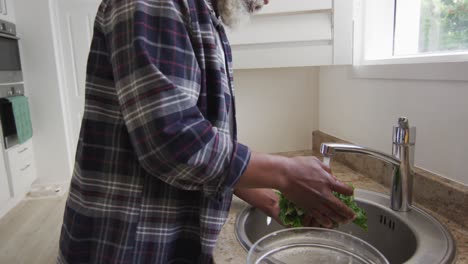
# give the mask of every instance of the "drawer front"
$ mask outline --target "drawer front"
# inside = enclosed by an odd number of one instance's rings
[[[34,159],[32,144],[31,140],[24,144],[16,146],[13,148],[7,150],[8,163],[9,171],[9,178],[13,188],[13,196],[21,196],[26,194],[36,177]]]
[[[19,145],[16,146],[7,150],[8,156],[9,162],[10,160],[10,165],[11,167],[16,166],[21,166],[20,162],[23,160],[27,159],[31,159],[33,155],[33,149],[32,142],[33,141],[29,140],[23,144]]]
[[[31,160],[23,164],[23,165],[19,170],[21,181],[26,189],[27,192],[29,189],[29,188],[35,179],[36,177],[35,168],[35,164],[33,159],[31,159]]]
[[[17,196],[22,196],[26,195],[30,188],[36,177],[35,170],[34,161],[31,159],[30,161],[24,162],[13,177],[13,185],[14,195]]]
[[[32,156],[25,159],[19,163],[19,165],[17,169],[17,173],[22,174],[29,171],[34,165],[34,162]]]

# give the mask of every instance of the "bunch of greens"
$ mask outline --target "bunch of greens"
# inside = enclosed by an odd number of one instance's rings
[[[279,217],[283,225],[290,227],[303,227],[302,222],[304,215],[305,214],[303,210],[298,207],[292,202],[287,199],[282,193],[278,192],[278,194],[280,197],[279,205],[280,209]]]
[[[354,196],[346,196],[342,194],[336,193],[338,192],[333,192],[333,194],[350,208],[352,209],[356,216],[355,220],[352,222],[362,228],[363,230],[368,231],[367,219],[367,215],[365,211],[357,205],[354,199]]]
[[[302,222],[305,215],[304,210],[298,207],[292,202],[287,199],[282,193],[277,193],[280,197],[279,205],[280,209],[279,217],[282,222],[285,226],[296,227],[301,227],[303,226]],[[367,216],[365,211],[357,205],[354,199],[354,196],[347,196],[334,192],[332,193],[343,202],[350,208],[354,211],[356,217],[353,223],[357,225],[367,232],[368,229],[367,220]]]

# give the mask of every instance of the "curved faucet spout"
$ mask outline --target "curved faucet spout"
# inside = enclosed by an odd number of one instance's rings
[[[377,150],[372,149],[356,145],[349,144],[329,143],[323,143],[320,150],[321,154],[325,157],[331,157],[337,153],[357,153],[366,155],[371,156],[378,159],[391,164],[398,168],[401,164],[400,160],[399,160],[392,156]]]
[[[391,199],[390,207],[395,211],[406,212],[411,210],[414,172],[414,157],[415,147],[416,127],[409,127],[408,119],[402,116],[398,120],[398,125],[393,127],[392,156],[383,152],[360,146],[349,144],[325,143],[321,145],[321,152],[324,157],[330,158],[337,153],[357,153],[367,155],[378,159],[392,165],[393,169],[392,172]]]

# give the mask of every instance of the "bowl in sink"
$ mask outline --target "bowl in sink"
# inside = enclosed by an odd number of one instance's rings
[[[335,230],[320,228],[311,228],[304,227],[300,228],[293,228],[280,230],[272,233],[260,239],[253,245],[249,251],[246,264],[299,264],[306,263],[363,264],[389,264],[385,257],[375,248],[363,240],[351,235]]]
[[[453,238],[448,230],[437,220],[421,209],[414,207],[408,212],[395,212],[389,208],[390,201],[389,196],[370,191],[355,189],[355,201],[367,212],[369,232],[364,231],[352,223],[340,226],[338,230],[355,236],[367,242],[381,252],[390,263],[454,263],[456,248]],[[242,210],[236,220],[236,236],[242,246],[248,251],[253,244],[261,238],[271,233],[285,228],[269,218],[259,210],[249,206]]]

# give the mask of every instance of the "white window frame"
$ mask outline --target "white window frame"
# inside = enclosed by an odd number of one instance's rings
[[[353,65],[351,73],[355,78],[381,79],[435,80],[442,81],[468,81],[468,52],[461,52],[446,54],[442,53],[438,54],[427,54],[393,57],[393,40],[394,16],[393,12],[394,8],[394,0],[355,0],[354,13],[354,52]],[[378,50],[372,48],[378,46]]]

